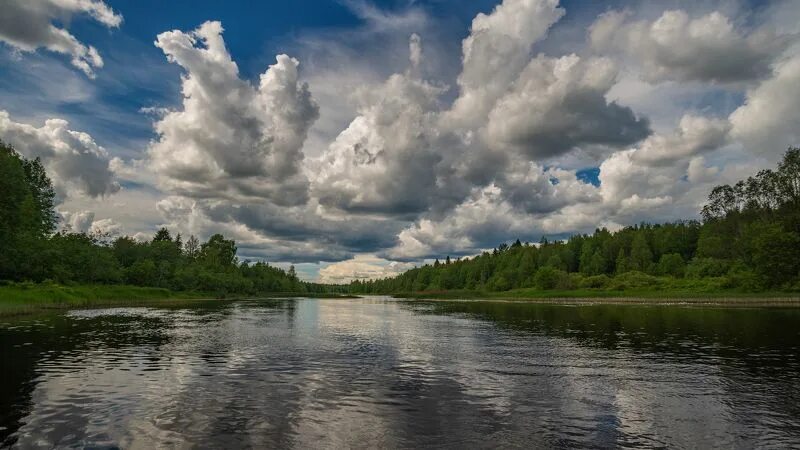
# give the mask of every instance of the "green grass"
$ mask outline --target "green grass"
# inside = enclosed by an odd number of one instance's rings
[[[800,303],[800,293],[795,289],[791,291],[751,291],[730,287],[729,281],[725,277],[699,279],[691,278],[676,278],[665,276],[653,276],[637,272],[631,272],[613,277],[576,277],[572,275],[559,281],[561,285],[554,289],[523,288],[506,291],[455,290],[416,292],[409,294],[398,294],[399,297],[443,299],[520,299],[580,299],[624,301],[662,301],[681,300],[712,301],[719,304],[728,301],[740,303],[747,302],[784,302]]]
[[[795,303],[800,304],[800,296],[796,293],[774,291],[762,292],[744,292],[733,290],[719,290],[713,291],[684,288],[661,289],[651,288],[634,288],[622,290],[592,289],[588,288],[543,290],[532,288],[524,288],[498,292],[473,291],[469,290],[431,291],[395,294],[396,297],[423,299],[483,299],[506,300],[545,300],[576,299],[596,301],[643,302],[653,301],[655,303],[677,300],[682,301],[693,301],[723,304],[727,302],[734,303]]]
[[[218,299],[223,297],[213,294],[197,292],[178,292],[160,288],[119,285],[70,285],[22,283],[12,283],[0,286],[0,316],[26,314],[48,309],[64,309],[90,307],[123,306],[150,304],[179,304],[183,301],[207,299]],[[356,298],[355,296],[343,294],[309,293],[267,293],[253,298],[305,297],[318,298]],[[245,298],[248,296],[227,296],[231,298]]]
[[[0,286],[0,315],[12,315],[29,313],[45,309],[63,309],[98,306],[110,306],[168,302],[191,299],[212,298],[209,294],[193,292],[175,292],[167,289],[118,285],[89,285],[67,286],[55,284],[39,284],[20,283]]]

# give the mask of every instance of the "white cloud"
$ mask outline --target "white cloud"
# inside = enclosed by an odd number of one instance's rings
[[[187,71],[182,81],[183,108],[166,114],[154,125],[159,138],[149,149],[153,169],[159,174],[162,185],[168,191],[192,197],[267,200],[277,204],[291,205],[304,203],[307,199],[308,183],[300,168],[303,157],[301,149],[309,128],[318,115],[318,109],[306,85],[298,81],[298,61],[285,55],[278,55],[277,62],[261,75],[259,86],[255,87],[240,78],[237,65],[232,61],[221,35],[223,30],[220,22],[206,22],[193,32],[172,31],[159,34],[156,44],[169,58]]]
[[[522,72],[509,91],[497,103],[489,114],[488,131],[489,146],[502,148],[507,147],[517,150],[535,160],[559,155],[581,147],[623,147],[634,143],[647,136],[650,132],[647,121],[636,117],[630,109],[606,100],[606,95],[616,80],[617,71],[610,59],[600,58],[583,59],[574,54],[558,58],[549,58],[541,55],[531,61]]]
[[[59,211],[62,218],[61,229],[69,232],[80,233],[85,233],[103,237],[113,238],[122,235],[123,231],[123,226],[113,219],[107,218],[95,220],[96,213],[92,211],[80,211],[76,212],[68,211]]]
[[[777,64],[774,75],[747,92],[746,102],[730,115],[733,136],[745,144],[748,150],[757,155],[763,156],[770,160],[775,161],[783,155],[787,147],[800,145],[800,85],[800,54]]]
[[[26,158],[40,157],[62,201],[66,197],[83,194],[94,197],[115,193],[119,190],[119,185],[109,165],[109,156],[106,150],[95,142],[89,134],[69,129],[69,123],[62,119],[47,119],[42,127],[12,121],[8,112],[0,110],[0,139],[10,144]]]
[[[409,261],[436,256],[473,254],[511,239],[536,240],[543,234],[557,237],[646,220],[657,221],[694,217],[710,186],[745,176],[765,162],[746,153],[744,147],[779,152],[797,138],[800,74],[784,35],[772,35],[760,18],[749,23],[734,14],[667,12],[608,13],[595,22],[590,34],[592,48],[585,47],[584,26],[595,17],[560,22],[555,30],[580,26],[581,44],[548,45],[548,33],[566,12],[553,0],[505,0],[490,13],[477,15],[459,51],[455,35],[449,45],[423,8],[412,6],[390,13],[365,2],[347,2],[365,24],[354,30],[329,30],[301,38],[294,59],[280,54],[256,84],[245,79],[226,48],[219,22],[207,22],[193,32],[171,31],[159,35],[156,44],[170,61],[182,67],[182,104],[169,110],[155,104],[141,111],[153,117],[156,136],[143,160],[106,159],[106,170],[132,188],[117,193],[107,207],[86,196],[75,196],[63,204],[64,211],[103,211],[101,220],[79,212],[68,219],[81,229],[140,232],[163,226],[204,239],[218,231],[236,240],[243,258],[265,258],[275,262],[337,262],[322,269],[320,279],[331,282],[389,276],[407,266],[390,263],[390,259]],[[599,187],[580,178],[577,169],[599,169]],[[52,127],[66,129],[66,123],[52,122]]]
[[[321,204],[355,212],[405,213],[426,211],[437,191],[436,180],[437,164],[442,160],[441,149],[434,145],[438,131],[434,126],[438,115],[437,97],[442,93],[441,89],[408,74],[394,74],[378,88],[362,90],[359,94],[359,114],[337,138],[319,160],[313,162],[311,171],[316,173],[313,183],[313,191]]]
[[[68,23],[75,15],[86,14],[107,27],[118,27],[122,21],[122,16],[118,15],[102,0],[5,0],[2,6],[3,12],[0,16],[0,40],[22,52],[32,52],[42,47],[52,51],[72,56],[71,63],[90,77],[94,78],[94,69],[103,67],[103,59],[94,47],[83,44],[65,28],[59,28],[53,22]]]
[[[705,162],[705,158],[702,156],[697,156],[690,160],[687,170],[687,177],[689,182],[696,183],[705,182],[711,180],[719,173],[719,169],[716,167],[706,167]]]
[[[637,161],[661,165],[674,163],[679,160],[693,156],[700,153],[715,150],[726,143],[731,124],[726,120],[687,114],[681,117],[678,128],[674,133],[667,135],[654,134],[644,141],[634,156]]]
[[[460,93],[448,117],[454,126],[459,127],[472,125],[483,120],[498,98],[506,92],[511,84],[528,62],[532,45],[544,37],[550,27],[564,15],[565,11],[558,7],[558,0],[505,0],[488,15],[480,13],[473,20],[469,36],[462,43],[463,69],[458,78]]]
[[[62,228],[69,232],[82,233],[87,233],[94,221],[95,215],[94,211],[81,211],[79,212],[61,211],[62,221]]]
[[[385,278],[395,276],[414,267],[411,263],[404,263],[395,261],[391,261],[371,255],[358,255],[353,258],[328,265],[320,269],[318,281],[322,283],[332,283],[336,284],[347,283],[357,280],[364,281]]]
[[[399,242],[395,247],[386,251],[384,257],[403,260],[415,260],[436,256],[473,254],[495,246],[501,242],[517,238],[538,240],[542,235],[563,235],[567,233],[583,232],[611,223],[601,215],[602,206],[595,202],[570,204],[565,202],[560,206],[548,211],[539,213],[530,213],[512,204],[507,200],[507,196],[499,186],[491,185],[483,189],[475,190],[471,196],[439,220],[423,219],[403,230],[399,235]]]
[[[776,35],[768,26],[749,31],[737,29],[728,17],[717,11],[694,19],[684,10],[669,10],[653,21],[643,20],[626,22],[629,12],[612,11],[600,16],[590,29],[589,38],[593,49],[603,52],[619,52],[633,59],[640,66],[645,79],[656,82],[668,80],[683,81],[699,81],[725,83],[754,80],[769,75],[771,62],[785,49],[789,39],[789,35]]]

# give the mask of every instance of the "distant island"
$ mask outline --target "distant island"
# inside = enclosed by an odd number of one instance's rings
[[[538,243],[506,243],[472,258],[444,258],[392,278],[354,282],[348,285],[329,285],[300,281],[292,267],[287,271],[264,262],[238,261],[236,242],[217,233],[204,242],[191,235],[186,240],[162,227],[150,241],[140,242],[124,235],[116,238],[57,230],[58,215],[55,211],[55,190],[39,159],[27,160],[8,145],[0,143],[0,262],[0,311],[16,311],[37,302],[53,306],[97,302],[176,298],[209,298],[274,295],[377,294],[431,297],[487,297],[532,298],[542,297],[675,296],[679,297],[792,295],[800,292],[800,148],[789,148],[775,170],[764,170],[733,185],[716,186],[710,194],[699,221],[633,225],[614,232],[600,228],[590,235],[575,235],[564,241],[542,240]]]

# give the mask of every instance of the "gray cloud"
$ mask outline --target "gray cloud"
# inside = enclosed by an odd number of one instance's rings
[[[541,55],[531,61],[514,83],[513,88],[500,99],[489,114],[488,135],[489,146],[508,146],[535,160],[559,155],[584,146],[623,147],[637,142],[651,133],[646,119],[637,118],[631,109],[606,100],[606,95],[615,82],[617,72],[611,60],[600,58],[584,60],[574,54],[558,58],[549,58]]]
[[[604,226],[614,228],[637,221],[692,217],[711,185],[737,178],[758,166],[742,146],[771,145],[796,138],[797,107],[791,102],[796,70],[785,46],[760,45],[766,28],[749,31],[728,25],[742,22],[713,14],[694,19],[659,13],[666,22],[689,37],[667,45],[677,56],[658,49],[654,56],[628,45],[636,25],[648,29],[640,44],[654,46],[665,23],[633,21],[622,15],[614,26],[612,13],[594,23],[591,48],[567,48],[567,53],[532,55],[546,37],[565,12],[554,0],[505,0],[490,13],[477,15],[460,51],[442,43],[429,16],[414,5],[396,15],[356,1],[349,4],[366,22],[362,28],[301,37],[302,75],[297,60],[281,54],[255,84],[243,79],[222,38],[222,26],[209,21],[193,32],[172,31],[160,34],[156,43],[170,61],[182,67],[183,104],[173,110],[151,108],[156,134],[146,160],[112,163],[113,173],[142,186],[141,197],[157,203],[160,216],[146,221],[205,238],[218,231],[236,240],[242,257],[284,262],[341,261],[326,272],[330,280],[392,273],[383,258],[410,261],[436,256],[473,254],[507,239],[537,240],[542,235],[559,237]],[[735,66],[701,67],[738,54],[759,67],[737,78],[724,75]],[[577,168],[599,167],[599,187],[578,179]],[[735,103],[724,109],[705,103],[740,99],[746,102],[726,120]],[[742,54],[719,42],[724,38],[749,47]],[[96,210],[95,206],[73,201],[69,210]],[[115,229],[114,224],[91,220],[90,228]],[[715,38],[691,34],[703,24]],[[663,109],[643,107],[653,104],[670,104]],[[128,197],[116,209],[127,210]],[[695,56],[677,59],[684,50]]]
[[[396,74],[389,78],[383,86],[362,93],[359,115],[336,139],[320,159],[311,163],[318,175],[313,179],[313,192],[321,204],[353,212],[375,212],[389,214],[418,213],[427,210],[437,192],[436,179],[436,167],[442,160],[441,149],[436,146],[437,132],[435,125],[438,112],[437,98],[442,89],[408,75]]]
[[[168,191],[191,197],[267,200],[284,205],[302,204],[307,201],[308,183],[300,168],[303,157],[301,149],[309,128],[318,116],[318,109],[306,85],[298,81],[298,61],[285,55],[279,55],[276,62],[261,77],[257,88],[240,78],[237,65],[231,59],[221,35],[223,31],[220,22],[206,22],[193,32],[170,31],[160,34],[156,42],[170,60],[182,66],[187,72],[183,79],[183,109],[166,113],[154,126],[160,138],[151,145],[149,152],[154,170],[158,173],[162,184]]]
[[[749,31],[737,29],[728,17],[717,11],[694,19],[684,10],[669,10],[653,21],[644,20],[627,22],[628,12],[613,11],[603,15],[591,26],[589,36],[592,47],[599,51],[620,52],[634,59],[642,68],[642,75],[649,81],[675,80],[680,81],[700,81],[724,83],[754,80],[770,75],[770,65],[787,46],[792,37],[788,35],[776,35],[769,26]]]
[[[729,117],[732,127],[732,135],[746,146],[748,150],[757,155],[763,156],[772,161],[778,160],[788,147],[800,145],[800,108],[798,100],[800,96],[800,51],[795,55],[777,64],[773,76],[763,81],[747,93],[745,103],[735,110]]]
[[[2,7],[3,11],[0,15],[0,39],[19,51],[30,52],[42,47],[52,51],[72,56],[71,63],[90,77],[94,78],[94,69],[103,67],[103,59],[94,47],[85,45],[65,29],[57,27],[54,22],[68,23],[74,15],[87,14],[95,20],[108,27],[118,27],[123,18],[114,12],[103,0],[64,1],[48,0],[5,0]]]
[[[69,123],[62,119],[47,119],[43,126],[38,128],[32,125],[13,121],[8,112],[0,110],[0,139],[10,144],[25,157],[30,158],[40,157],[61,199],[80,194],[96,197],[114,193],[118,191],[120,187],[110,166],[109,156],[105,149],[97,144],[89,134],[69,129]]]
[[[455,127],[469,126],[484,120],[486,115],[499,97],[508,91],[509,87],[529,60],[529,56],[532,45],[543,38],[550,27],[565,14],[564,9],[558,7],[558,0],[505,0],[489,14],[479,13],[472,22],[470,34],[462,43],[462,55],[463,69],[457,80],[460,90],[459,96],[448,116],[448,121]]]

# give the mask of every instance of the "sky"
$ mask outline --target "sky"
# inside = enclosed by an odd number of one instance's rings
[[[604,227],[613,230],[636,223],[695,219],[712,186],[733,182],[775,164],[789,146],[800,145],[800,1],[607,1],[507,0],[466,2],[453,0],[308,0],[293,2],[214,1],[6,0],[0,10],[0,138],[28,157],[41,157],[55,185],[64,230],[149,239],[159,227],[205,239],[218,232],[236,240],[241,260],[265,260],[283,267],[294,264],[303,279],[328,282],[385,277],[437,258],[475,255],[502,242],[558,239]]]

